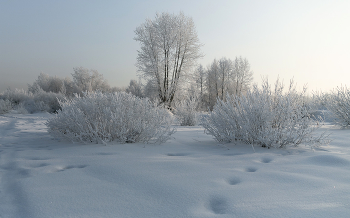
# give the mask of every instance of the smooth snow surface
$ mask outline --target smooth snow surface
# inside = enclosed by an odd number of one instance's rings
[[[303,146],[291,149],[269,149],[241,144],[237,145],[232,144],[220,145],[213,140],[211,136],[205,135],[202,127],[179,127],[172,139],[161,145],[127,144],[110,144],[106,146],[99,144],[74,144],[54,139],[48,134],[44,123],[51,114],[38,114],[26,115],[8,114],[0,117],[0,217],[138,217],[142,218],[169,217],[350,217],[350,130],[341,130],[337,127],[330,125],[325,126],[322,130],[328,129],[333,141],[328,145],[312,150]]]

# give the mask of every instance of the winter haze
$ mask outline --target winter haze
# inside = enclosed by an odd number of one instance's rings
[[[350,58],[350,28],[350,1],[344,1],[198,1],[138,1],[125,1],[0,1],[0,92],[8,88],[25,88],[34,81],[41,72],[54,76],[65,77],[73,73],[73,67],[83,67],[99,71],[108,81],[111,86],[126,86],[131,79],[137,79],[136,60],[139,43],[134,40],[136,28],[148,18],[153,19],[156,12],[168,12],[177,14],[181,11],[186,15],[192,17],[196,26],[199,40],[204,44],[202,52],[205,56],[198,62],[206,66],[215,58],[225,57],[233,59],[238,55],[247,58],[254,73],[254,81],[259,83],[262,76],[267,76],[273,80],[278,77],[286,81],[293,77],[299,86],[308,84],[309,90],[320,90],[327,91],[341,85],[348,85],[350,67],[347,63]]]

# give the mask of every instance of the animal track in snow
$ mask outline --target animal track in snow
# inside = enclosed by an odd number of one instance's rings
[[[265,157],[261,159],[261,162],[264,163],[269,163],[274,159],[267,157]]]
[[[48,160],[51,158],[47,158],[35,157],[29,157],[31,158],[27,158],[27,160]]]
[[[30,170],[21,168],[17,168],[19,169],[16,169],[16,174],[21,178],[25,178],[30,177]]]
[[[241,155],[244,153],[227,153],[223,154],[223,156],[234,156]]]
[[[69,169],[78,168],[82,169],[83,168],[87,167],[87,165],[75,165],[77,166],[72,165],[69,165],[64,167],[60,166],[55,168],[57,169],[53,172],[61,172]]]
[[[11,172],[12,176],[14,176],[16,178],[25,178],[30,177],[30,170],[28,169],[18,167],[13,164],[10,164],[10,165],[2,167],[2,169],[6,170],[10,172]]]
[[[247,172],[256,172],[257,170],[257,168],[253,167],[249,167],[244,170]]]
[[[236,185],[242,182],[241,181],[240,179],[236,177],[233,177],[227,180],[228,184],[232,185]]]
[[[167,156],[187,156],[191,154],[188,153],[168,153]]]
[[[228,206],[227,201],[226,199],[220,196],[212,196],[210,200],[209,201],[209,209],[213,211],[216,214],[223,214],[227,213]]]
[[[32,164],[31,167],[35,168],[46,167],[44,166],[49,166],[49,164],[47,163],[40,163],[38,164]]]
[[[97,153],[97,155],[115,155],[115,153],[99,152],[101,153]]]

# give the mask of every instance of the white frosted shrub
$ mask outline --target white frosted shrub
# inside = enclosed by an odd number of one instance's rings
[[[59,100],[63,101],[65,99],[64,95],[60,93],[46,92],[41,89],[34,93],[29,92],[22,90],[17,89],[15,90],[7,90],[0,95],[0,99],[2,99],[5,101],[10,101],[12,109],[18,113],[33,113],[43,111],[53,113],[60,109]]]
[[[18,89],[12,90],[8,89],[0,95],[3,100],[9,100],[13,106],[17,105],[24,102],[29,101],[33,98],[33,94],[26,91],[22,89]]]
[[[324,103],[325,101],[325,104],[328,110],[332,112],[335,119],[336,123],[342,127],[349,127],[350,125],[350,90],[346,87],[338,87],[337,89],[330,94],[326,95],[325,93],[322,97]]]
[[[12,105],[10,101],[6,99],[7,100],[0,99],[0,114],[4,114],[9,112],[12,108]]]
[[[327,104],[326,99],[331,95],[320,92],[314,92],[312,97],[309,98],[309,102],[308,103],[312,109],[311,114],[316,117],[320,117],[322,118],[324,122],[328,122],[333,123],[335,119],[334,114],[327,108]]]
[[[156,107],[147,99],[142,99],[132,95],[123,92],[112,94],[113,93],[90,92],[84,93],[83,97],[78,96],[65,102],[60,102],[62,109],[58,111],[54,118],[48,120],[46,124],[50,133],[54,136],[67,139],[74,142],[101,143],[111,142],[128,143],[138,142],[151,143],[160,143],[166,141],[175,130],[171,127],[172,122],[172,118],[169,114],[166,109]]]
[[[11,113],[20,114],[28,114],[29,112],[26,108],[25,104],[22,102],[18,104],[13,107]]]
[[[59,93],[64,85],[64,79],[59,78],[55,76],[49,76],[48,74],[40,73],[40,74],[37,79],[36,79],[32,85],[28,84],[28,91],[32,93],[35,93],[41,90],[45,91],[46,92],[50,92]]]
[[[64,95],[61,93],[55,93],[51,92],[39,91],[33,95],[34,105],[34,109],[33,107],[31,111],[45,111],[50,113],[54,113],[61,109],[61,107],[59,103],[59,101],[63,101],[66,99]]]
[[[4,100],[10,102],[11,107],[7,112],[22,114],[25,114],[29,112],[29,110],[27,110],[28,106],[29,104],[29,106],[33,104],[33,95],[30,93],[22,89],[17,89],[13,90],[7,89],[5,92],[1,93],[0,98]]]
[[[203,117],[202,125],[204,126],[206,133],[214,136],[217,141],[222,142],[241,142],[254,145],[260,145],[264,147],[276,147],[281,148],[289,145],[296,146],[302,143],[312,146],[322,143],[327,143],[325,133],[316,136],[312,133],[320,126],[320,121],[312,118],[309,112],[310,107],[303,102],[303,96],[305,91],[301,93],[296,92],[292,82],[288,90],[284,93],[282,84],[277,81],[275,87],[274,92],[267,81],[263,83],[261,90],[255,86],[243,96],[227,96],[227,101],[218,100],[212,112],[207,116]]]
[[[193,126],[197,125],[197,113],[196,109],[198,104],[197,103],[196,99],[186,99],[188,100],[183,100],[176,104],[175,107],[174,113],[181,126]]]

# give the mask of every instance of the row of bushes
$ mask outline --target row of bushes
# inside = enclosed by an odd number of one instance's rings
[[[41,90],[33,94],[33,93],[22,90],[15,89],[17,90],[7,90],[0,94],[0,114],[9,113],[7,112],[13,111],[17,113],[30,113],[41,112],[45,111],[51,113],[53,113],[61,109],[59,102],[59,100],[63,101],[66,97],[60,93],[46,92]]]
[[[146,98],[141,98],[122,92],[117,93],[87,92],[81,97],[77,95],[73,98],[67,99],[62,95],[55,93],[39,92],[34,95],[26,92],[18,91],[7,91],[0,96],[0,113],[5,113],[15,106],[29,112],[40,111],[59,112],[56,116],[48,121],[47,125],[51,134],[57,137],[62,137],[74,141],[102,143],[114,141],[123,143],[136,142],[165,142],[175,130],[171,126],[174,120],[171,112],[154,104]],[[310,145],[322,144],[327,142],[325,134],[315,135],[315,130],[321,126],[322,119],[316,116],[314,108],[308,102],[304,92],[297,92],[292,82],[286,92],[283,85],[277,81],[273,90],[268,82],[264,83],[261,88],[255,86],[243,96],[227,96],[225,101],[218,99],[213,111],[202,117],[201,121],[206,133],[212,135],[218,142],[240,142],[267,147],[279,147],[296,146],[302,143]],[[323,95],[317,99],[333,112],[341,126],[350,126],[350,92],[344,87],[331,95]],[[197,125],[196,99],[179,102],[173,111],[180,125]]]
[[[261,88],[255,87],[244,96],[227,96],[225,101],[219,99],[212,112],[202,118],[201,122],[207,134],[213,135],[218,142],[240,142],[268,147],[277,147],[296,146],[302,143],[304,144],[313,145],[327,142],[325,135],[314,135],[314,131],[320,127],[321,120],[311,114],[312,108],[305,103],[304,92],[298,93],[293,85],[285,92],[282,84],[277,82],[273,91],[267,81]],[[136,142],[165,142],[174,131],[172,127],[173,117],[169,111],[161,107],[156,106],[146,98],[140,98],[123,92],[114,94],[97,92],[84,93],[83,97],[78,96],[65,102],[59,101],[62,108],[54,118],[50,119],[47,123],[50,133],[55,136],[73,141],[104,143],[114,141],[123,143]],[[193,99],[177,104],[174,113],[181,125],[195,125],[197,120],[195,111],[196,101]]]

